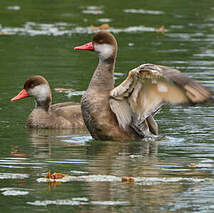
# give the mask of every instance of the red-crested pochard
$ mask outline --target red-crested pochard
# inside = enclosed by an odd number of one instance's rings
[[[28,97],[35,97],[35,108],[28,117],[27,122],[27,127],[38,128],[51,128],[56,129],[79,128],[86,128],[82,117],[80,103],[70,102],[60,103],[52,105],[52,98],[51,91],[49,85],[47,81],[44,77],[37,75],[38,76],[33,76],[28,79],[24,84],[24,88],[18,95],[11,99],[11,102]]]
[[[99,62],[86,92],[82,97],[81,104],[83,118],[88,129],[91,134],[95,139],[104,140],[116,140],[120,141],[129,140],[136,140],[150,138],[151,133],[158,134],[158,127],[152,115],[156,113],[163,104],[184,104],[193,105],[197,103],[203,103],[212,99],[211,92],[195,81],[191,79],[177,70],[169,67],[150,64],[143,64],[129,72],[128,77],[118,86],[114,89],[114,81],[113,76],[117,52],[117,42],[113,35],[108,32],[101,31],[94,36],[93,41],[81,46],[75,47],[76,50],[88,50],[97,52],[99,57]]]

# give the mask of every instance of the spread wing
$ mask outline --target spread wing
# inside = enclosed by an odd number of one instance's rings
[[[113,112],[115,113],[120,126],[125,129],[133,122],[133,116],[138,123],[142,123],[146,118],[148,123],[150,122],[149,116],[153,115],[164,104],[170,104],[174,105],[181,104],[187,104],[192,105],[198,103],[202,103],[212,99],[210,91],[195,81],[180,72],[181,71],[164,66],[149,64],[144,64],[130,71],[128,77],[117,87],[112,90],[110,96],[110,106]]]

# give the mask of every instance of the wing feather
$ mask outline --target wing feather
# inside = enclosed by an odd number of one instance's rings
[[[119,123],[121,127],[126,128],[132,121],[132,116],[137,116],[138,124],[148,118],[147,122],[151,124],[151,130],[153,126],[153,132],[157,132],[157,127],[153,120],[149,117],[159,109],[162,105],[167,103],[172,105],[183,104],[188,104],[190,105],[198,103],[202,103],[212,99],[210,91],[195,81],[183,74],[179,71],[175,69],[169,67],[150,64],[144,64],[130,71],[128,77],[118,86],[111,91],[110,98],[110,106],[112,110],[116,115]]]
[[[117,118],[119,125],[124,129],[126,129],[129,124],[131,123],[132,119],[132,111],[126,99],[122,100],[118,100],[111,98],[109,104],[110,102],[111,109],[115,114]]]

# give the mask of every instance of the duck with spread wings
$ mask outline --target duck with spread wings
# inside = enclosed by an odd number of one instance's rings
[[[116,40],[112,34],[108,32],[98,32],[94,37],[92,41],[84,45],[75,47],[76,50],[88,50],[97,52],[100,60],[94,73],[88,88],[82,98],[81,105],[83,118],[89,131],[94,138],[100,140],[113,140],[117,141],[138,140],[145,140],[153,134],[158,135],[158,126],[153,117],[163,104],[182,105],[192,105],[200,103],[205,103],[212,100],[212,93],[207,89],[195,81],[175,69],[165,66],[149,64],[143,64],[130,71],[127,78],[118,86],[114,89],[114,81],[113,76],[117,52],[117,44]]]

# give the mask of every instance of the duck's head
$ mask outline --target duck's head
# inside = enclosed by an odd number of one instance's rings
[[[34,97],[36,101],[37,106],[49,105],[51,101],[51,91],[49,85],[47,81],[44,77],[37,75],[38,76],[34,76],[30,77],[26,82],[25,81],[24,88],[18,95],[11,99],[11,102],[21,99],[29,97]]]
[[[99,31],[94,37],[92,41],[83,45],[75,47],[74,49],[77,50],[85,50],[94,51],[98,53],[101,60],[103,61],[110,58],[115,58],[117,53],[117,42],[115,38],[111,33],[104,31]]]

